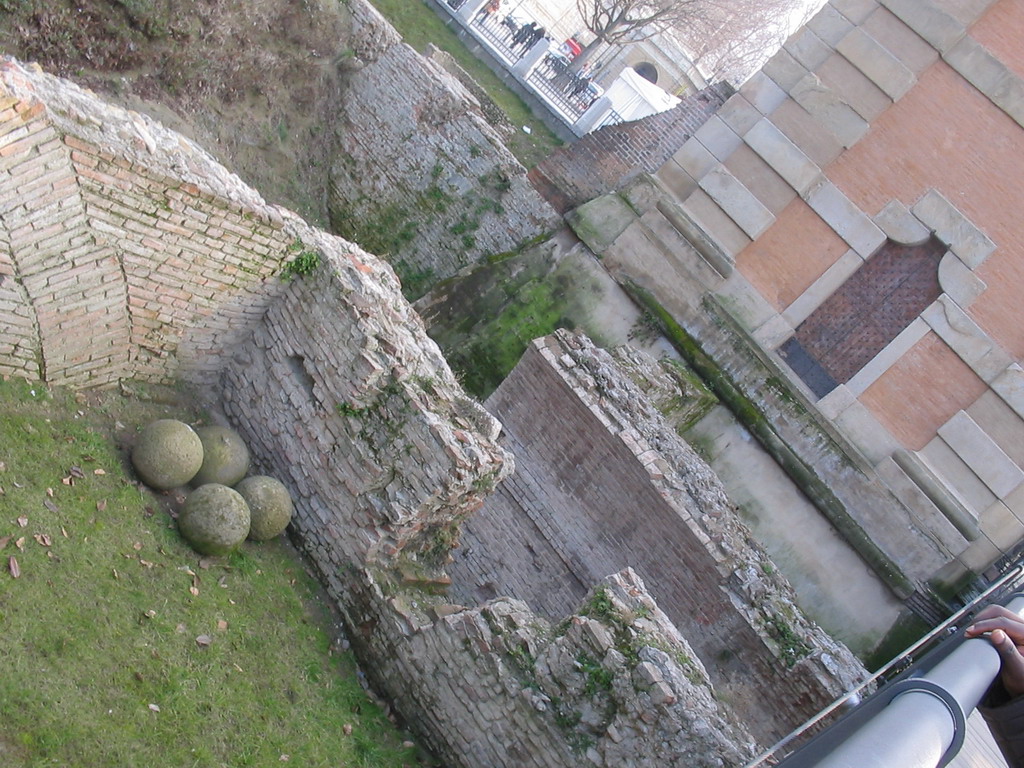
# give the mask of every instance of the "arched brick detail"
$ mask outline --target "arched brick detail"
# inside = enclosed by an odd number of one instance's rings
[[[780,354],[814,393],[820,398],[840,384],[847,382],[942,294],[937,268],[947,247],[933,236],[921,245],[900,245],[890,240],[797,328],[795,334],[779,348]]]

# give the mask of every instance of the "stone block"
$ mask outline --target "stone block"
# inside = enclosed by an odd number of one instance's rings
[[[764,232],[775,220],[774,215],[737,179],[722,166],[714,169],[700,180],[700,186],[744,232],[749,238],[754,239]]]
[[[942,54],[966,34],[966,26],[930,1],[914,0],[881,0],[879,2]]]
[[[739,90],[738,95],[745,99],[755,109],[763,115],[770,115],[786,98],[786,90],[770,77],[762,72],[756,72],[742,84]]]
[[[987,486],[997,498],[1003,499],[1024,482],[1024,471],[1014,463],[987,433],[982,430],[966,412],[960,411],[938,429],[938,434]]]
[[[994,503],[980,515],[980,527],[983,534],[999,549],[1004,552],[1010,552],[1024,540],[1024,525],[1002,501]]]
[[[808,74],[808,69],[798,61],[786,50],[782,48],[766,62],[759,73],[771,79],[783,92],[787,92]],[[744,94],[742,86],[739,93]]]
[[[712,153],[706,149],[702,143],[693,136],[673,155],[673,160],[692,178],[697,181],[701,179],[713,168],[717,165],[718,161]]]
[[[1024,370],[1019,363],[1013,363],[990,382],[990,386],[1017,415],[1024,418]]]
[[[876,251],[886,240],[884,233],[832,183],[826,180],[813,187],[805,196],[808,205],[847,243],[860,255],[866,259]]]
[[[842,40],[854,29],[854,25],[843,15],[829,4],[825,4],[805,26],[812,31],[826,44],[834,48]]]
[[[814,72],[832,53],[833,49],[823,41],[811,30],[806,25],[793,34],[782,47],[787,51],[802,65],[810,72]]]
[[[720,161],[725,161],[736,147],[742,143],[742,139],[717,115],[712,115],[693,136],[705,147],[705,149]]]
[[[663,184],[653,176],[646,174],[641,174],[619,189],[619,194],[639,216],[654,208],[657,202],[665,197],[668,193]]]
[[[751,285],[742,274],[735,272],[723,284],[718,287],[715,294],[719,300],[747,331],[758,329],[778,316],[774,309]]]
[[[840,430],[872,464],[876,464],[892,454],[892,452],[900,448],[899,442],[884,428],[867,408],[858,401],[854,402],[833,420]]]
[[[861,25],[863,29],[903,63],[915,76],[920,74],[937,60],[939,55],[937,51],[888,10],[880,8]]]
[[[954,497],[960,501],[975,517],[979,517],[980,513],[996,501],[996,496],[989,489],[942,438],[937,436],[930,441],[917,455],[925,465]]]
[[[1012,358],[1004,351],[959,307],[947,296],[942,296],[930,306],[920,316],[952,350],[984,381],[991,382],[1006,370],[1013,362]]]
[[[642,221],[659,243],[659,249],[670,255],[671,260],[682,263],[685,258],[688,273],[686,279],[692,282],[695,290],[717,286],[723,277],[728,277],[733,271],[734,264],[732,256],[679,205],[667,200],[659,202],[656,211],[645,214]],[[701,258],[686,259],[691,253]],[[704,196],[703,192],[697,189],[698,196]],[[637,259],[634,252],[631,259]]]
[[[933,189],[928,191],[912,207],[913,214],[933,231],[940,240],[948,245],[953,252],[971,269],[977,269],[996,249],[995,243],[991,240],[940,193]]]
[[[1019,521],[1024,522],[1024,486],[1020,486],[1009,494],[1003,501],[1009,510]]]
[[[719,248],[731,260],[751,242],[751,238],[742,230],[704,190],[700,189],[690,196],[680,208],[687,218],[696,224]]]
[[[795,328],[807,318],[853,274],[863,264],[863,260],[854,250],[849,250],[832,265],[788,307],[782,313],[789,323]]]
[[[745,144],[736,150],[725,164],[726,169],[736,177],[760,202],[766,206],[773,215],[778,216],[798,195],[758,154]]]
[[[894,101],[898,100],[910,90],[916,81],[915,74],[881,44],[862,29],[856,27],[838,43],[837,50],[843,55]]]
[[[876,12],[879,6],[877,0],[833,0],[830,4],[836,11],[840,13],[855,25],[860,25]]]
[[[981,573],[1002,556],[1002,552],[986,536],[980,536],[965,551],[958,555],[958,560],[969,570],[975,573]]]
[[[750,147],[798,193],[803,195],[814,185],[823,180],[821,169],[802,151],[770,120],[762,119],[748,132],[744,139]]]
[[[960,308],[967,309],[986,290],[986,284],[952,252],[947,252],[940,262],[938,273],[939,282],[942,289]]]
[[[683,169],[674,159],[670,159],[656,171],[655,176],[671,194],[681,201],[689,197],[699,186],[692,176]]]
[[[827,418],[833,421],[856,401],[856,397],[845,384],[840,384],[817,402],[817,408],[820,413]]]
[[[639,218],[632,209],[620,196],[613,194],[599,197],[571,211],[566,217],[567,222],[580,239],[593,251],[598,254],[603,253],[627,227]]]
[[[873,219],[875,223],[885,234],[889,239],[897,243],[907,245],[921,245],[931,236],[931,230],[922,224],[920,220],[915,217],[908,207],[898,200],[891,200]]]
[[[908,509],[922,527],[936,537],[947,551],[955,555],[965,550],[969,543],[980,536],[980,531],[977,526],[977,520],[963,509],[953,514],[958,518],[966,531],[961,531],[944,509],[934,502],[918,482],[921,476],[913,477],[891,457],[883,460],[875,467],[880,479]]]
[[[837,138],[843,147],[850,148],[867,132],[869,125],[861,116],[834,91],[822,82],[816,74],[810,73],[789,92],[792,98],[819,122],[821,126]]]
[[[1024,422],[997,393],[990,389],[977,398],[966,410],[968,414],[983,431],[988,434],[1017,466],[1024,467]]]
[[[858,396],[859,396],[911,349],[915,344],[929,332],[929,326],[918,317],[862,368],[846,385]]]
[[[824,168],[841,154],[843,148],[837,137],[828,131],[822,130],[819,122],[794,100],[788,99],[772,116],[772,121],[787,137],[819,167]]]
[[[974,39],[965,36],[946,52],[944,58],[959,73],[1019,123],[1024,124],[1024,81]]]
[[[780,315],[775,313],[764,323],[755,329],[752,335],[759,345],[766,349],[775,349],[793,335],[795,329]]]
[[[740,94],[735,94],[716,112],[717,116],[738,135],[742,137],[762,118],[762,113]]]
[[[842,97],[843,101],[849,105],[857,114],[870,123],[879,117],[892,103],[890,97],[885,93],[856,66],[840,53],[836,53],[825,62],[816,73],[824,84]]]

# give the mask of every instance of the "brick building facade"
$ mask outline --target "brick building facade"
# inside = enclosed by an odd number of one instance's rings
[[[790,477],[802,476],[807,494],[891,588],[903,597],[927,582],[950,585],[1017,552],[1024,538],[1024,336],[1017,309],[1024,286],[1024,251],[1018,231],[1023,158],[1015,149],[1024,137],[1024,58],[1015,42],[1024,31],[1024,7],[1012,0],[833,0],[654,174],[645,208],[612,195],[581,207],[576,218],[608,223],[593,245],[621,278],[644,289],[719,363],[722,373],[769,422],[771,435],[785,446]],[[784,395],[764,382],[787,382]]]

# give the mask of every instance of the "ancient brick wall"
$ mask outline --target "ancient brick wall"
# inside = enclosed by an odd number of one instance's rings
[[[525,170],[504,145],[501,134],[489,125],[474,96],[438,63],[421,56],[401,40],[395,31],[375,10],[362,2],[351,3],[354,21],[355,55],[344,77],[344,84],[336,118],[337,148],[332,166],[329,205],[333,229],[341,234],[372,245],[377,239],[388,252],[380,252],[405,275],[426,273],[435,278],[448,277],[487,254],[505,252],[559,224],[556,212],[528,185]]]
[[[459,523],[511,469],[511,460],[497,442],[497,421],[466,397],[415,313],[402,297],[391,267],[347,241],[309,227],[287,211],[272,207],[190,142],[141,116],[102,104],[89,93],[8,60],[0,71],[3,105],[0,139],[0,286],[6,321],[0,329],[0,370],[49,383],[101,387],[125,378],[191,383],[201,400],[219,409],[248,440],[256,466],[283,479],[296,499],[295,530],[343,614],[365,670],[408,722],[447,764],[460,767],[618,765],[739,766],[753,756],[755,742],[715,700],[697,656],[657,607],[637,576],[622,573],[592,591],[582,609],[556,629],[515,601],[500,599],[478,608],[463,608],[436,592],[447,581],[439,568]],[[289,281],[280,276],[283,265],[301,256],[314,269]]]
[[[608,355],[582,338],[560,332],[536,342],[485,405],[505,425],[504,445],[516,455],[517,473],[485,502],[481,512],[469,520],[450,572],[455,593],[464,599],[477,599],[509,593],[555,621],[579,601],[581,591],[608,573],[630,566],[643,578],[661,608],[687,639],[705,666],[714,685],[762,742],[777,740],[832,700],[854,678],[860,665],[802,616],[789,589],[739,522],[716,477],[666,423]],[[834,670],[820,664],[822,654],[846,671],[830,680]],[[775,705],[765,709],[757,691],[773,690]]]
[[[720,83],[688,96],[673,109],[634,121],[602,127],[570,145],[557,150],[531,170],[528,175],[530,182],[561,214],[603,194],[617,190],[641,174],[655,172],[683,145],[734,91],[727,83]]]
[[[21,67],[10,59],[3,64],[3,110],[0,114],[0,236],[5,247],[0,252],[0,289],[6,322],[0,327],[0,370],[59,384],[89,386],[110,384],[128,376],[165,384],[185,377],[199,382],[209,378],[224,351],[230,349],[261,314],[277,282],[270,280],[294,254],[289,248],[296,235],[284,232],[285,220],[294,216],[269,205],[195,145],[143,116],[109,108],[70,84]]]

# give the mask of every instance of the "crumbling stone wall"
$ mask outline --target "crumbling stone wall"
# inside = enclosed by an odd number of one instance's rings
[[[764,744],[782,737],[854,684],[864,671],[852,655],[805,618],[795,602],[795,595],[739,520],[714,473],[673,430],[608,354],[584,338],[562,331],[533,343],[515,370],[485,403],[506,428],[505,446],[517,457],[517,471],[468,523],[451,572],[454,591],[466,600],[504,593],[520,598],[547,617],[559,618],[602,573],[630,566],[645,580],[662,610],[682,632],[707,668],[712,684]],[[773,691],[773,705],[765,708],[759,692]]]
[[[415,52],[373,8],[358,0],[352,3],[354,48],[346,73],[336,121],[337,147],[331,170],[329,206],[332,226],[338,233],[378,247],[403,276],[447,277],[487,254],[506,252],[558,225],[558,216],[529,185],[525,170],[504,146],[500,133],[488,124],[475,97],[440,64]]]
[[[496,442],[497,422],[465,397],[420,320],[402,299],[395,274],[385,263],[348,242],[309,227],[289,212],[270,206],[198,147],[146,118],[103,104],[83,90],[7,59],[0,70],[0,287],[10,321],[0,327],[0,371],[51,383],[101,387],[127,377],[191,383],[248,438],[256,464],[286,481],[296,501],[295,529],[342,611],[365,670],[428,744],[451,766],[521,766],[636,765],[737,766],[752,756],[753,740],[714,699],[697,658],[632,574],[622,573],[591,594],[579,614],[554,627],[507,598],[467,609],[436,593],[446,580],[439,568],[458,524],[511,469],[509,457]],[[283,266],[300,257],[313,271],[286,281],[280,275]]]

